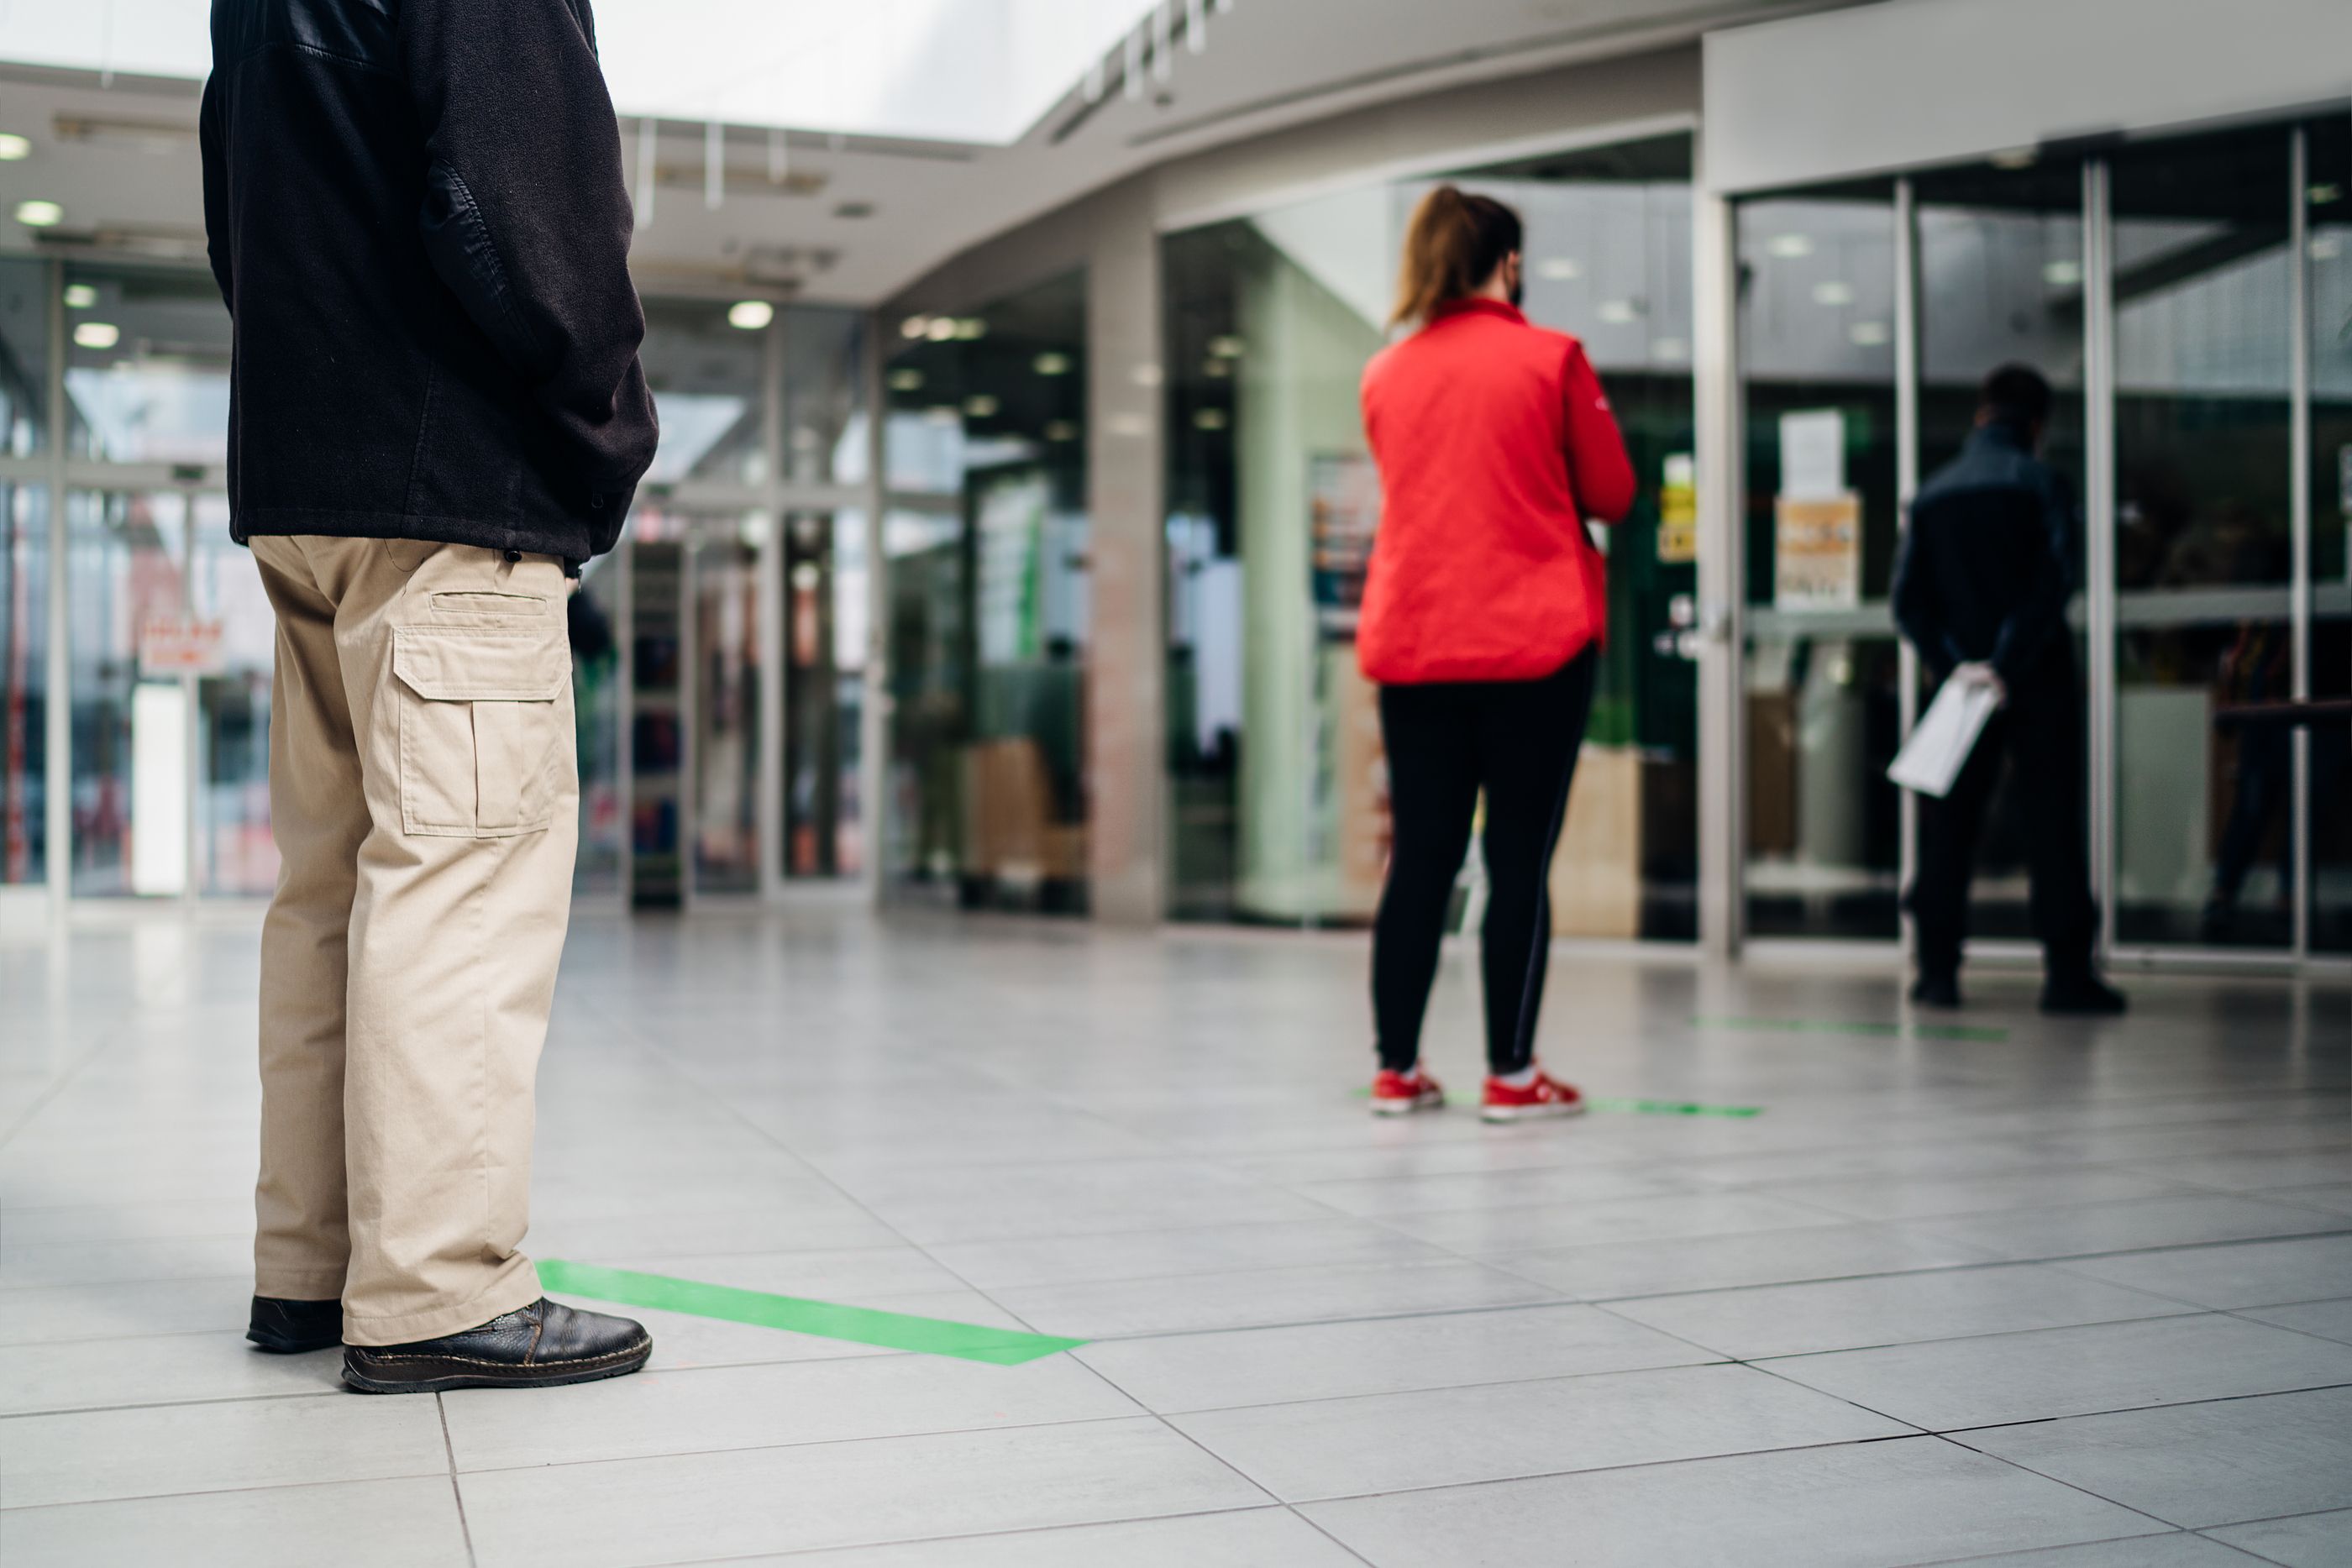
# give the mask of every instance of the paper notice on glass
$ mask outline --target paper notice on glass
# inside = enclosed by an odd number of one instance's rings
[[[1887,777],[1897,785],[1937,799],[1947,797],[2000,701],[1991,686],[1964,680],[1948,680],[1888,770]]]

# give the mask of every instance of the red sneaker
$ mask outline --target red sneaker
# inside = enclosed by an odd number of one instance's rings
[[[1375,1115],[1403,1115],[1424,1110],[1440,1108],[1445,1103],[1443,1090],[1434,1079],[1417,1068],[1409,1074],[1383,1069],[1377,1073],[1371,1091],[1370,1109]]]
[[[1587,1108],[1583,1096],[1575,1087],[1559,1082],[1538,1071],[1533,1082],[1525,1087],[1512,1087],[1491,1076],[1485,1082],[1482,1117],[1488,1122],[1502,1122],[1581,1114]]]

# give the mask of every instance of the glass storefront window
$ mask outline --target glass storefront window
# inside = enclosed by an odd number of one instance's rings
[[[854,484],[866,479],[869,465],[866,415],[864,403],[865,314],[855,310],[797,307],[783,312],[784,349],[783,416],[786,477],[793,482]]]
[[[0,885],[37,883],[47,875],[46,803],[49,522],[45,489],[0,480]]]
[[[66,269],[68,449],[77,458],[105,461],[215,465],[226,462],[231,324],[213,278],[202,271],[124,268],[76,265]]]
[[[891,709],[886,878],[898,889],[929,889],[966,903],[1075,912],[1086,906],[1084,677],[1088,617],[1084,276],[1074,273],[968,313],[898,322],[899,344],[887,367],[887,469],[894,502],[883,523],[890,585]]]
[[[2279,726],[2231,733],[2214,724],[2220,707],[2286,699],[2292,684],[2290,448],[2289,130],[2269,128],[2126,147],[2112,160],[2116,357],[2116,928],[2122,941],[2284,946],[2293,938],[2292,879],[2282,846],[2292,797],[2292,737]]]
[[[2041,454],[2071,485],[2079,508],[2084,489],[2083,169],[2079,160],[2052,158],[2020,168],[1985,164],[1927,172],[1916,180],[1920,368],[1919,411],[1920,477],[1923,481],[1958,455],[1972,431],[1984,377],[2000,366],[2021,362],[2040,371],[2053,386],[2053,403]],[[1969,912],[1969,937],[2014,940],[2032,939],[2026,855],[2028,824],[2011,769],[1996,787],[1983,822]],[[2078,645],[2074,669],[2080,699],[2087,697],[2087,662]],[[1923,664],[1920,674],[1923,700],[1932,676]],[[2079,810],[2088,812],[2088,768]],[[2073,608],[2078,625],[2085,608],[2079,595]]]
[[[275,890],[280,861],[272,833],[268,784],[269,730],[275,656],[275,618],[249,550],[230,539],[227,497],[205,492],[189,498],[192,535],[190,613],[195,622],[219,625],[218,653],[210,668],[194,677],[197,743],[196,868],[201,893],[218,895],[267,896]]]
[[[26,456],[42,450],[46,444],[46,402],[48,371],[48,290],[52,275],[47,260],[0,257],[0,455]]]
[[[186,884],[191,716],[178,674],[159,674],[142,667],[142,627],[184,615],[186,604],[186,497],[181,494],[68,493],[72,726],[70,768],[73,844],[71,888],[76,894],[178,894]]]
[[[1738,209],[1738,328],[1746,414],[1746,559],[1750,635],[1746,659],[1747,927],[1756,935],[1893,938],[1898,932],[1899,800],[1884,775],[1899,740],[1899,672],[1887,596],[1900,524],[1896,501],[1894,320],[1895,228],[1892,186],[1881,183],[1746,202]]]
[[[783,629],[788,674],[785,688],[785,874],[797,878],[855,876],[865,864],[864,822],[860,802],[865,664],[870,615],[865,513],[845,511],[838,514],[796,513],[787,518],[784,533],[785,615]]]
[[[617,551],[591,560],[583,569],[580,589],[565,607],[572,662],[578,769],[581,789],[579,843],[574,876],[574,894],[612,897],[623,890],[626,832],[621,763],[622,722],[620,599],[621,555]]]
[[[646,329],[640,356],[656,401],[660,425],[660,444],[645,482],[651,486],[695,481],[756,486],[765,481],[761,412],[767,335],[774,325],[749,330],[730,325],[726,301],[646,300]]]
[[[689,540],[694,657],[692,717],[694,888],[698,894],[755,894],[761,886],[759,790],[764,674],[761,649],[761,552],[770,545],[767,519],[753,514],[731,528],[717,519],[698,528]]]
[[[2305,202],[2311,375],[2311,576],[2309,689],[2315,699],[2352,699],[2352,121],[2340,113],[2307,122]],[[2310,891],[2310,946],[2316,951],[2352,952],[2352,722],[2340,718],[2311,727],[2307,741],[2310,841],[2305,849]]]

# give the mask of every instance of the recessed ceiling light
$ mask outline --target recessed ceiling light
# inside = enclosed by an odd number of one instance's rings
[[[951,404],[933,405],[926,411],[926,418],[933,423],[946,425],[960,424],[961,416],[960,409]]]
[[[957,337],[957,323],[953,318],[944,316],[928,319],[924,334],[929,341],[941,342],[952,340]]]
[[[768,327],[774,318],[774,307],[767,300],[752,299],[737,302],[730,307],[726,317],[730,326],[746,330],[757,330]]]
[[[1551,257],[1539,262],[1538,268],[1538,275],[1545,279],[1555,281],[1574,280],[1581,276],[1580,265],[1574,259],[1567,257]]]
[[[1614,299],[1602,302],[1598,308],[1599,318],[1602,322],[1618,325],[1629,324],[1636,319],[1638,312],[1634,302],[1624,299]]]
[[[1208,345],[1208,352],[1214,358],[1232,360],[1242,358],[1246,348],[1242,338],[1231,335],[1220,335],[1211,339]]]
[[[907,318],[901,322],[901,337],[911,340],[928,337],[930,322],[928,317],[918,315]]]
[[[1055,377],[1066,374],[1072,370],[1072,361],[1069,355],[1055,351],[1039,353],[1033,361],[1033,369],[1039,376]]]
[[[19,134],[10,133],[0,133],[0,162],[20,161],[29,157],[31,151],[31,143],[28,138]]]
[[[1651,354],[1654,359],[1664,361],[1682,361],[1689,359],[1689,346],[1686,340],[1675,338],[1662,338],[1652,340]]]
[[[974,419],[986,419],[994,416],[999,411],[1001,405],[998,398],[991,394],[980,393],[966,398],[963,406],[963,412]]]
[[[2340,184],[2329,183],[2311,184],[2307,193],[2310,204],[2314,205],[2332,204],[2344,197],[2344,188]]]
[[[1865,347],[1883,346],[1890,340],[1890,330],[1886,322],[1872,320],[1853,323],[1849,331],[1850,340],[1857,346]]]
[[[1801,258],[1811,255],[1814,247],[1811,238],[1804,234],[1790,233],[1770,236],[1766,245],[1767,253],[1775,258],[1787,259]]]
[[[888,375],[887,383],[890,390],[897,392],[912,392],[920,390],[925,383],[925,377],[919,370],[908,368],[891,371]]]
[[[1826,280],[1813,286],[1812,296],[1815,302],[1826,306],[1844,306],[1853,302],[1855,296],[1854,288],[1848,283],[1839,280]]]
[[[953,336],[960,340],[976,340],[985,337],[989,329],[985,320],[976,318],[966,318],[956,320],[953,324]]]
[[[1225,411],[1218,408],[1203,408],[1195,412],[1192,422],[1196,428],[1204,432],[1217,432],[1227,428],[1229,420]]]
[[[2083,278],[2083,267],[2078,260],[2062,259],[2046,263],[2042,271],[2047,284],[2055,287],[2069,287],[2080,284]]]
[[[80,347],[95,350],[107,350],[114,348],[120,340],[121,333],[119,327],[111,323],[98,321],[83,321],[76,325],[73,333],[74,342]]]
[[[60,204],[52,201],[34,199],[19,202],[14,210],[14,216],[18,223],[30,227],[47,227],[58,224],[64,216],[64,211]]]
[[[93,285],[83,284],[69,284],[62,290],[63,304],[68,308],[84,309],[93,308],[98,303],[98,291]]]
[[[2334,235],[2323,235],[2313,238],[2309,243],[2308,253],[2312,259],[2322,261],[2336,260],[2345,253],[2341,239]]]
[[[2020,170],[2032,166],[2038,160],[2038,151],[2031,147],[2021,147],[1996,152],[1990,156],[1989,162],[1996,168],[2011,171]]]

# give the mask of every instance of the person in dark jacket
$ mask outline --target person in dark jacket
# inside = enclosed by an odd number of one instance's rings
[[[579,800],[564,598],[581,562],[613,547],[657,435],[638,350],[645,322],[626,267],[633,219],[587,0],[214,0],[214,65],[200,112],[209,259],[234,321],[228,470],[233,536],[251,547],[278,621],[269,772],[281,876],[263,930],[261,994],[262,1143],[251,1341],[278,1353],[345,1346],[345,1380],[370,1393],[580,1382],[637,1370],[652,1348],[640,1324],[548,1301],[520,1243],[527,1225],[534,1078],[567,921]]]
[[[2077,508],[2065,481],[2036,455],[2052,405],[2047,381],[2031,368],[2009,364],[1986,379],[1974,430],[1959,455],[1927,479],[1914,501],[1895,570],[1893,608],[1901,629],[1937,682],[1958,680],[1990,685],[2001,703],[1947,797],[1919,800],[1919,865],[1907,904],[1914,919],[1919,970],[1912,998],[1928,1007],[1957,1008],[1969,883],[1982,819],[2005,757],[2011,761],[2027,832],[2032,919],[2045,953],[2044,1011],[2066,1013],[2120,1013],[2126,999],[2099,977],[2093,959],[2097,912],[2089,885],[2081,758],[2083,723],[2067,607],[2078,585],[2082,532]]]

